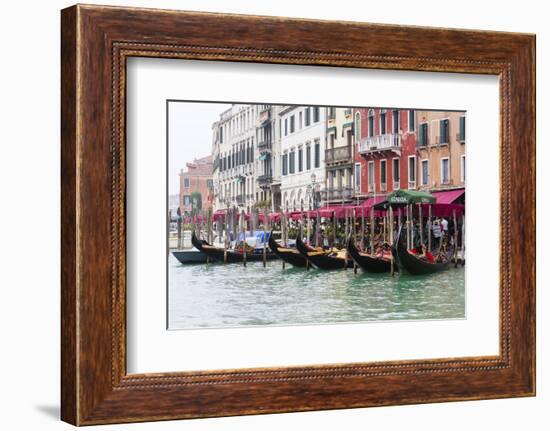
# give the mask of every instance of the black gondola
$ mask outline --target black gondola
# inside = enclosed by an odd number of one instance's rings
[[[365,271],[373,273],[384,273],[391,272],[391,260],[388,258],[381,258],[373,256],[369,254],[360,252],[356,247],[351,237],[348,242],[347,250],[348,250],[352,258],[357,264],[360,267]],[[398,269],[397,265],[394,265],[394,270],[397,271]]]
[[[269,248],[280,258],[286,262],[296,267],[307,267],[307,260],[297,249],[291,248],[283,247],[278,244],[273,237],[272,233],[271,233],[268,240]]]
[[[320,269],[326,270],[341,269],[346,267],[353,268],[353,260],[344,256],[348,253],[344,250],[342,250],[338,253],[334,253],[327,251],[315,250],[303,243],[303,242],[299,236],[296,240],[296,245],[299,252],[313,265]]]
[[[415,275],[430,274],[442,271],[449,268],[452,258],[453,251],[451,249],[447,251],[445,262],[432,262],[422,259],[408,251],[405,243],[401,238],[401,229],[400,229],[396,240],[392,249],[392,253],[400,270],[404,269],[410,273]]]
[[[191,240],[194,247],[211,258],[218,261],[230,263],[241,263],[244,259],[243,253],[238,251],[220,248],[211,245],[207,242],[203,240],[199,240],[193,231]],[[263,261],[263,249],[262,251],[249,253],[246,254],[246,262],[252,262]],[[278,258],[278,256],[267,248],[266,253],[266,260],[272,260]]]

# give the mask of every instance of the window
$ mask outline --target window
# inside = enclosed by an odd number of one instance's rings
[[[315,168],[319,168],[320,166],[320,144],[319,140],[316,140],[314,150],[314,155],[315,159],[314,162],[314,166]]]
[[[361,135],[361,116],[359,112],[357,112],[355,116],[355,128],[354,133],[355,131],[355,141],[358,142],[359,142]]]
[[[206,181],[207,187],[208,189],[212,189],[213,187],[213,180],[211,179],[207,179],[207,183]]]
[[[305,112],[305,126],[308,127],[311,123],[311,109],[310,107],[306,107]]]
[[[380,160],[380,183],[385,184],[386,184],[386,161],[384,160]]]
[[[288,120],[286,117],[284,123],[285,137],[288,133]]]
[[[313,121],[314,123],[319,122],[320,118],[320,111],[319,107],[313,107]]]
[[[289,153],[289,174],[294,174],[295,172],[295,152],[294,150]]]
[[[290,118],[290,133],[294,133],[295,129],[295,117],[293,114]]]
[[[381,160],[380,163],[380,180],[381,190],[384,191],[386,190],[387,174],[387,161],[385,160]]]
[[[386,111],[387,110],[383,109],[380,114],[380,134],[382,135],[386,134]]]
[[[393,184],[393,188],[394,190],[399,189],[400,184],[400,159],[395,157],[392,161],[392,170]]]
[[[422,181],[422,185],[428,185],[429,181],[429,175],[428,164],[428,160],[422,160],[421,163]]]
[[[355,178],[354,177],[355,183],[355,191],[360,192],[361,192],[361,165],[360,163],[356,163],[355,166],[355,170],[354,174]]]
[[[415,130],[415,111],[413,110],[409,110],[408,113],[408,131],[410,132],[414,132]]]
[[[409,156],[408,161],[408,181],[409,183],[407,188],[412,189],[416,188],[416,156]]]
[[[191,199],[189,195],[185,195],[183,198],[183,203],[185,206],[189,206],[191,203]]]
[[[223,143],[223,126],[221,126],[219,131],[219,135],[220,143]]]
[[[392,113],[392,123],[393,133],[395,134],[399,133],[399,111],[397,110],[393,110]]]
[[[298,151],[298,172],[302,172],[303,170],[303,149],[300,147]]]
[[[444,120],[440,120],[440,144],[448,144],[449,142],[449,120],[447,119],[442,119]]]
[[[368,136],[370,137],[374,136],[374,112],[371,108],[371,110],[369,110],[368,123]]]
[[[374,161],[369,161],[368,164],[368,190],[369,192],[373,192],[374,190]]]
[[[286,153],[282,155],[282,175],[287,175],[288,173],[288,153],[287,155]]]
[[[465,175],[466,163],[466,159],[465,155],[461,155],[460,160],[460,180],[463,184],[465,181]]]
[[[465,140],[465,116],[461,116],[459,119],[459,130],[458,139],[460,142],[464,142]]]
[[[299,126],[298,126],[300,130],[303,126],[303,114],[301,111],[299,114]]]
[[[311,168],[311,147],[312,146],[308,145],[306,147],[306,170],[310,170]]]
[[[190,186],[190,179],[188,178],[184,178],[184,186],[185,188],[189,188]]]
[[[428,123],[424,123],[420,125],[419,136],[419,146],[422,147],[426,146],[429,144],[428,135],[429,132],[428,127]]]
[[[444,184],[448,184],[450,181],[449,162],[449,158],[442,158],[441,161],[441,183]]]

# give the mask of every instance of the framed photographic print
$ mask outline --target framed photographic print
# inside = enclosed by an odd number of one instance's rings
[[[535,39],[534,35],[80,5],[62,10],[62,420],[80,425],[528,396],[535,395]]]

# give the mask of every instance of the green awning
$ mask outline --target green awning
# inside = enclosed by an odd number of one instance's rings
[[[426,204],[434,204],[436,201],[436,197],[429,193],[420,191],[406,190],[398,190],[393,192],[387,196],[387,202],[392,205],[419,204],[419,203]]]
[[[328,127],[326,132],[327,134],[327,135],[333,132],[336,136],[337,132],[337,130],[336,126],[331,126],[333,127]]]

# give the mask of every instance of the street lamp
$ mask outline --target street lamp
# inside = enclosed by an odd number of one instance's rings
[[[316,177],[315,173],[312,173],[311,176],[311,187],[312,199],[313,209],[315,209],[317,208],[316,201]]]

